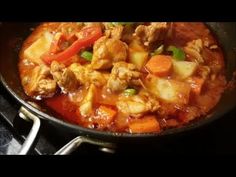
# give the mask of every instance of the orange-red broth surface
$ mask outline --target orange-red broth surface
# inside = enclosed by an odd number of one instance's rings
[[[26,94],[33,98],[38,99],[60,115],[64,120],[84,127],[106,131],[137,133],[160,132],[166,129],[183,126],[208,114],[211,109],[216,105],[220,98],[225,86],[224,67],[224,60],[222,51],[216,40],[208,28],[202,23],[166,23],[161,23],[43,23],[39,25],[25,41],[20,53],[19,70],[23,88]]]

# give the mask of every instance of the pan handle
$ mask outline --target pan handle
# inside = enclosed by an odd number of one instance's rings
[[[104,148],[102,149],[106,149],[107,152],[113,153],[113,149],[115,148],[115,145],[112,143],[105,142],[98,140],[86,137],[80,136],[79,136],[75,138],[68,143],[55,153],[54,155],[67,155],[71,153],[75,150],[83,143],[87,143],[100,146]]]
[[[33,125],[30,131],[30,132],[27,137],[20,150],[18,154],[21,155],[26,155],[32,146],[32,145],[34,142],[39,131],[41,122],[40,123],[40,119],[36,116],[27,110],[26,108],[22,107],[21,107],[19,111],[19,116],[25,120],[29,121],[29,120],[33,121]]]
[[[115,149],[115,144],[106,142],[99,140],[94,139],[87,137],[79,136],[73,139],[59,150],[53,155],[66,155],[71,153],[77,149],[82,143],[87,143],[99,146],[103,147],[102,148],[101,150],[111,153],[113,153],[114,147]],[[25,120],[29,121],[29,120],[33,121],[33,125],[28,136],[27,137],[20,150],[18,154],[21,155],[26,155],[31,147],[35,140],[37,135],[40,128],[40,123],[41,125],[40,119],[25,108],[23,107],[21,107],[19,111],[19,116]]]

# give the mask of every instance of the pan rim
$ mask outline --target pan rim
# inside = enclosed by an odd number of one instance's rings
[[[73,124],[62,120],[53,116],[49,115],[46,113],[37,109],[28,103],[18,95],[11,88],[7,83],[2,75],[2,73],[0,73],[0,79],[4,87],[21,105],[22,106],[26,107],[29,111],[43,119],[60,125],[74,130],[78,131],[78,135],[80,133],[84,133],[90,136],[101,136],[105,137],[122,138],[133,138],[137,137],[138,138],[142,137],[146,138],[151,137],[162,137],[170,135],[175,135],[202,127],[209,124],[210,123],[215,120],[220,118],[225,114],[227,113],[235,107],[236,107],[236,103],[229,106],[223,111],[219,113],[206,118],[207,114],[204,118],[199,119],[181,127],[173,128],[165,130],[159,133],[138,133],[134,134],[128,133],[119,133],[108,131],[101,131],[93,129],[83,127],[79,125]],[[218,105],[221,101],[221,100],[216,104]],[[205,24],[209,27],[209,26],[206,22]],[[221,97],[223,97],[223,93]]]

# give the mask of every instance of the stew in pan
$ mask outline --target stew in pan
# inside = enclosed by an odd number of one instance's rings
[[[160,132],[166,129],[183,126],[207,115],[212,108],[217,104],[226,86],[226,80],[224,74],[224,59],[222,50],[214,36],[204,23],[187,23],[177,22],[173,23],[159,22],[142,23],[124,22],[85,23],[77,22],[67,22],[65,23],[43,23],[36,27],[24,43],[19,56],[19,71],[22,85],[26,94],[46,105],[60,115],[65,120],[84,127],[106,131],[137,133]]]

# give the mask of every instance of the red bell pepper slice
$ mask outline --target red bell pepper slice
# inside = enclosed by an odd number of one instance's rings
[[[81,49],[92,45],[94,42],[102,36],[102,32],[100,27],[94,26],[92,27],[88,27],[81,30],[77,35],[78,39],[70,46],[65,50],[59,53],[55,54],[46,54],[42,56],[43,61],[48,64],[51,64],[52,60],[53,62],[54,60],[64,64],[67,66],[70,64],[71,64],[71,57],[78,53]]]

